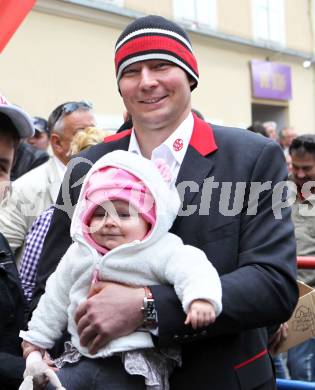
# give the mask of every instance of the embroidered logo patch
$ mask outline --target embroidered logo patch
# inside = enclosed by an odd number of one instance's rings
[[[183,140],[181,139],[176,139],[173,144],[173,147],[174,151],[180,151],[183,147]]]

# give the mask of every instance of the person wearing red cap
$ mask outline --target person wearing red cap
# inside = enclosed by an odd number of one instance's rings
[[[28,332],[22,331],[24,358],[33,350],[44,350],[52,347],[66,325],[71,336],[70,352],[58,360],[58,367],[65,365],[58,374],[61,382],[68,390],[76,389],[77,383],[86,388],[93,382],[95,389],[111,388],[110,383],[116,383],[112,388],[137,389],[142,377],[148,389],[165,390],[169,389],[168,378],[173,367],[181,363],[180,348],[155,349],[150,334],[142,329],[120,338],[115,339],[99,350],[92,351],[81,345],[74,318],[78,304],[87,297],[93,276],[102,280],[109,280],[134,286],[141,286],[148,283],[164,283],[173,285],[187,315],[185,323],[192,325],[194,329],[203,328],[212,323],[222,310],[221,297],[221,284],[217,272],[202,251],[189,245],[184,245],[181,239],[168,231],[176,217],[180,204],[180,200],[176,189],[169,186],[166,181],[170,181],[171,174],[163,160],[157,160],[155,164],[141,156],[123,151],[115,151],[103,157],[94,164],[84,181],[79,199],[72,220],[71,233],[74,242],[67,251],[54,274],[48,280],[46,290],[28,325]],[[128,373],[139,376],[136,385],[128,384],[128,375],[122,374],[119,384],[108,366],[97,358],[120,356]],[[193,257],[196,267],[191,271],[190,262]],[[93,359],[94,365],[87,359]],[[82,380],[82,372],[86,373]]]
[[[209,124],[191,113],[191,94],[199,84],[199,69],[189,38],[182,26],[155,14],[139,18],[128,24],[118,38],[115,49],[115,65],[118,88],[126,108],[132,119],[133,127],[105,139],[103,143],[80,155],[68,169],[57,203],[59,208],[55,210],[39,264],[34,306],[44,290],[46,279],[52,273],[71,242],[69,231],[73,207],[77,203],[82,180],[91,164],[107,153],[120,149],[139,154],[148,159],[164,158],[170,167],[173,179],[182,198],[182,207],[170,231],[182,238],[183,242],[203,250],[220,275],[222,287],[223,311],[212,325],[196,330],[184,324],[185,316],[180,302],[172,286],[144,284],[151,292],[156,313],[154,342],[159,346],[181,345],[183,365],[175,368],[170,378],[170,390],[213,389],[246,390],[270,390],[276,388],[272,362],[268,352],[269,334],[292,314],[298,298],[296,279],[296,248],[289,207],[286,206],[285,191],[281,192],[287,172],[282,150],[274,141],[245,130]],[[150,314],[148,310],[142,311],[145,288],[132,288],[119,283],[99,282],[94,287],[99,293],[82,302],[78,308],[75,318],[81,345],[98,351],[115,338],[132,333]],[[120,371],[121,361],[107,359]],[[210,86],[207,92],[215,97],[216,91]],[[191,271],[195,268],[194,258],[190,258]],[[206,68],[211,71],[211,63]]]

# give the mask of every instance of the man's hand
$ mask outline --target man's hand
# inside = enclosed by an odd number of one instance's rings
[[[94,354],[110,341],[119,337],[130,334],[143,324],[143,314],[140,310],[142,306],[145,294],[143,288],[136,288],[112,282],[104,282],[98,281],[92,285],[87,300],[78,307],[75,317],[76,322],[81,345],[87,347],[90,353]]]
[[[275,333],[270,337],[268,347],[270,354],[273,356],[277,355],[279,349],[284,341],[287,339],[288,335],[288,323],[286,322],[282,324],[281,324]]]

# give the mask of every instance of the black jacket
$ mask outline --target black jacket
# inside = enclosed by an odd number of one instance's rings
[[[19,146],[17,151],[15,160],[13,168],[11,172],[11,180],[13,181],[29,171],[44,163],[48,161],[49,157],[48,153],[42,150],[37,149],[30,145],[24,142],[22,142]]]
[[[25,367],[25,362],[22,357],[21,340],[18,335],[20,330],[25,327],[26,302],[24,296],[21,286],[19,275],[16,266],[13,255],[7,242],[0,232],[0,308],[1,312],[0,321],[0,390],[15,390],[20,385]]]
[[[168,286],[151,286],[158,313],[159,334],[155,341],[160,346],[168,346],[175,342],[182,345],[183,366],[176,369],[170,379],[170,390],[223,390],[275,390],[275,383],[271,360],[267,350],[268,336],[267,327],[286,321],[290,316],[297,302],[298,292],[296,281],[296,252],[293,227],[288,207],[281,209],[279,205],[280,188],[287,175],[283,153],[278,145],[271,140],[243,130],[209,125],[195,118],[194,131],[178,175],[177,183],[183,199],[183,214],[177,217],[171,231],[181,237],[185,243],[195,246],[204,251],[219,273],[223,291],[223,311],[214,323],[205,329],[194,330],[184,324],[185,315],[173,288]],[[90,167],[89,161],[94,162],[103,155],[117,149],[128,150],[130,132],[126,131],[107,138],[105,143],[99,144],[82,153],[80,161],[77,165],[70,164],[57,203],[61,206],[55,209],[38,267],[36,299],[43,292],[46,279],[54,270],[71,241],[69,230],[73,208],[77,201],[80,189],[79,183]],[[234,193],[238,182],[245,192]],[[269,190],[258,187],[263,182]],[[195,260],[191,259],[192,268]]]

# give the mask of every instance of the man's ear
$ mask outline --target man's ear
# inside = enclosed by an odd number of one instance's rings
[[[50,141],[52,149],[58,152],[62,152],[62,148],[61,141],[59,134],[53,133],[52,133],[50,137]]]

